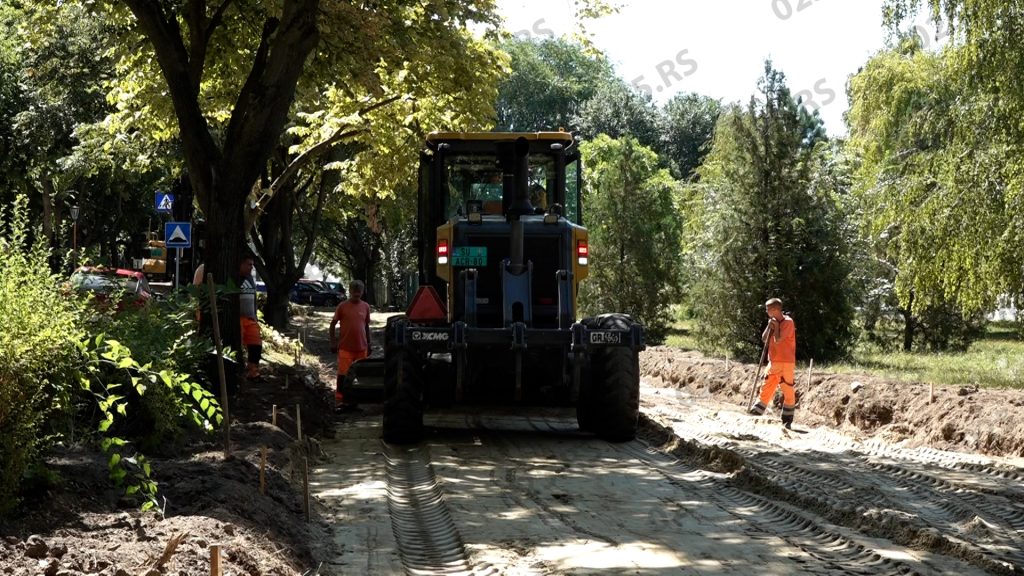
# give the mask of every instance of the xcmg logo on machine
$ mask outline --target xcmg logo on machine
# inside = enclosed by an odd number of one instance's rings
[[[413,331],[410,333],[412,341],[424,341],[431,342],[442,341],[448,341],[450,335],[446,332],[435,332]]]
[[[621,344],[623,332],[617,331],[594,331],[589,333],[589,342],[592,344]]]

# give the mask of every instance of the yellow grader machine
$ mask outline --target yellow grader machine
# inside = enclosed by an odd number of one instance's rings
[[[431,133],[421,154],[417,235],[419,287],[405,314],[390,318],[385,329],[384,358],[356,362],[344,386],[346,397],[366,400],[383,393],[383,438],[390,443],[416,442],[422,437],[424,410],[451,405],[575,406],[579,428],[615,442],[634,438],[637,428],[639,404],[639,353],[645,345],[642,327],[623,314],[609,313],[578,320],[577,291],[589,273],[590,257],[587,231],[582,225],[580,156],[572,135],[564,132],[510,133]]]

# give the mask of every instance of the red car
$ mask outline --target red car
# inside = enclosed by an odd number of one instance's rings
[[[94,294],[97,300],[104,301],[109,300],[112,296],[121,300],[131,299],[138,304],[145,304],[153,298],[153,293],[143,272],[133,270],[83,266],[78,268],[71,276],[70,284],[73,289],[79,292]]]

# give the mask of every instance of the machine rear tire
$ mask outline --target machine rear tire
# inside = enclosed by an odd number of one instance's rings
[[[607,441],[620,442],[632,440],[636,436],[639,418],[639,352],[628,347],[618,346],[595,348],[590,354],[589,379],[582,379],[578,419],[581,429],[588,429]],[[606,314],[589,320],[588,327],[592,329],[630,330],[634,324],[628,316],[621,314]]]
[[[387,443],[402,444],[418,442],[423,436],[423,366],[409,349],[395,345],[394,334],[399,327],[404,328],[404,317],[392,317],[388,322],[385,332],[385,398],[382,423],[382,437]]]
[[[580,431],[585,432],[594,432],[596,419],[597,419],[590,365],[590,358],[585,355],[579,360],[581,362],[580,371],[580,383],[576,410],[577,414],[577,420]]]

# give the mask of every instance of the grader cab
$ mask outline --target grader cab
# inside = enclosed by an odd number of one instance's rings
[[[631,440],[636,434],[639,404],[639,352],[644,346],[642,327],[623,314],[606,314],[577,320],[577,293],[590,268],[588,234],[582,223],[580,158],[572,135],[562,132],[516,133],[431,133],[421,156],[418,202],[418,290],[405,315],[390,318],[385,331],[383,438],[390,442],[415,442],[422,436],[424,411],[438,406],[503,404],[575,406],[579,427],[612,441]]]

